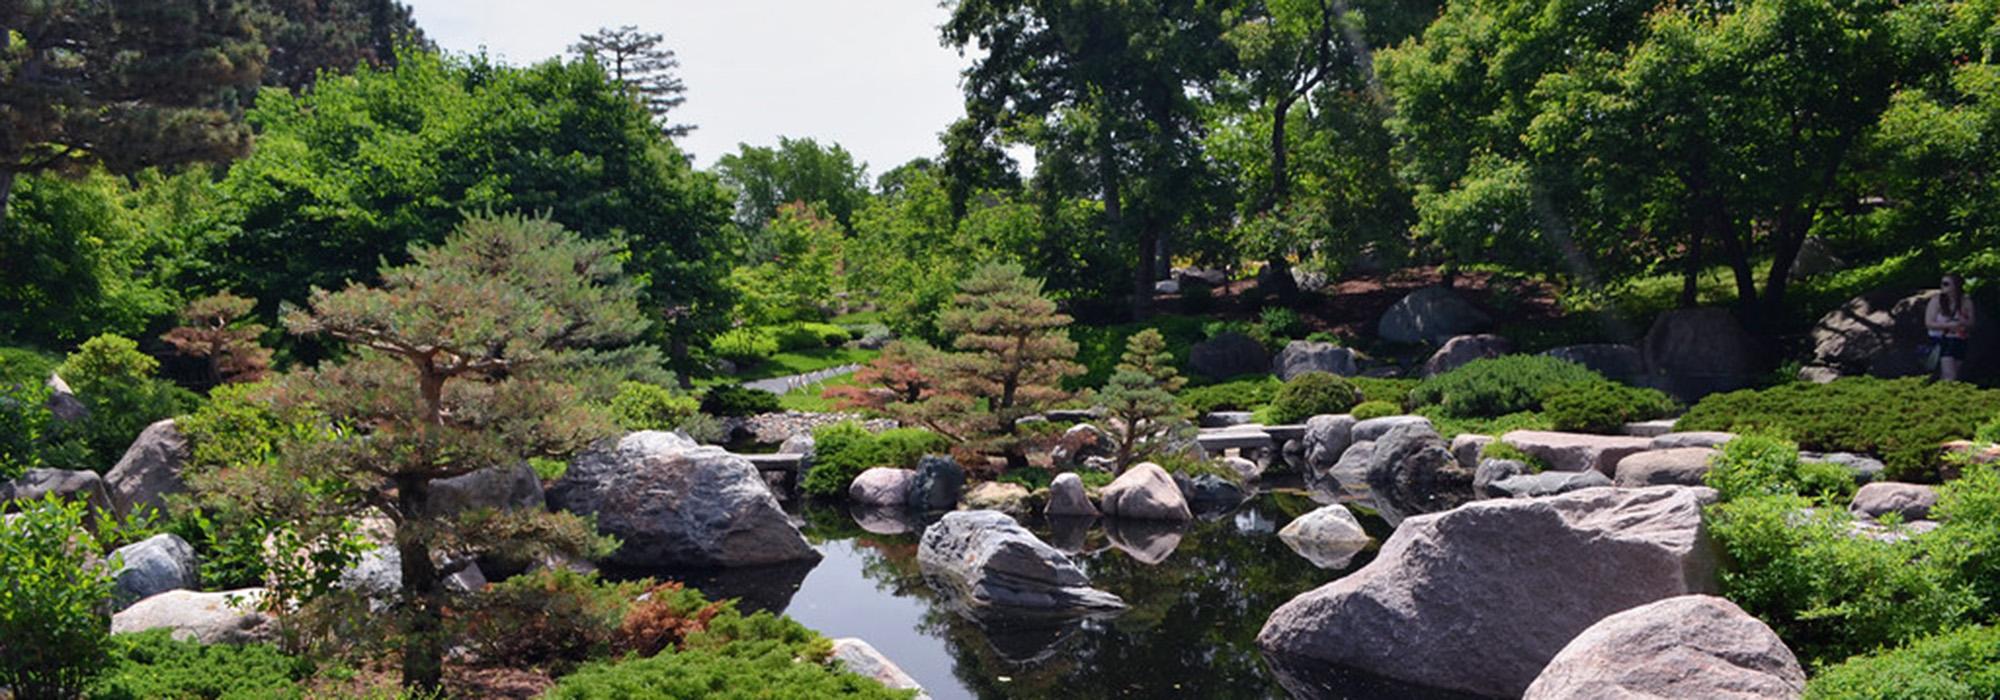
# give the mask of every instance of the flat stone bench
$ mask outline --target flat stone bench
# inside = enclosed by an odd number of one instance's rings
[[[1233,428],[1201,432],[1196,439],[1199,446],[1208,454],[1215,455],[1229,449],[1250,450],[1270,449],[1276,446],[1271,434],[1260,429]]]
[[[770,482],[774,475],[779,483],[775,485],[777,494],[782,498],[788,498],[799,482],[803,456],[798,454],[738,454],[749,462]]]

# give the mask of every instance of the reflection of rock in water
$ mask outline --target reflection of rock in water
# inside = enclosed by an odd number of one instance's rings
[[[1257,509],[1251,508],[1237,513],[1233,520],[1237,532],[1244,534],[1270,534],[1277,531],[1277,524]]]
[[[759,611],[769,611],[775,614],[783,613],[807,576],[819,562],[797,563],[771,566],[689,571],[605,567],[605,578],[612,580],[628,580],[649,577],[664,581],[671,580],[699,590],[710,600],[738,598],[738,609],[747,614]]]
[[[1359,671],[1330,666],[1324,662],[1297,658],[1265,651],[1262,656],[1276,680],[1294,700],[1473,700],[1479,696],[1408,684]]]
[[[1104,521],[1106,533],[1112,546],[1124,552],[1142,564],[1155,565],[1165,561],[1181,543],[1184,523],[1162,521],[1147,521],[1119,518],[1109,518]]]
[[[1098,519],[1090,516],[1050,516],[1045,519],[1050,532],[1049,544],[1058,550],[1068,554],[1083,554],[1087,548],[1090,529]]]
[[[997,608],[967,605],[949,595],[943,595],[940,603],[952,613],[953,625],[968,625],[977,632],[972,636],[983,640],[1001,661],[1014,666],[1023,666],[1045,662],[1056,655],[1063,643],[1075,636],[1087,622],[1098,615],[1109,616],[1105,613],[1086,614]],[[925,575],[924,584],[935,592],[951,591],[950,583],[934,576]]]
[[[895,506],[868,506],[851,503],[847,511],[856,524],[869,533],[881,535],[897,535],[920,531],[923,527],[923,521],[906,509]]]

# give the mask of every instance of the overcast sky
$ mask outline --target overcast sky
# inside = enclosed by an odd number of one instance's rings
[[[606,26],[637,25],[643,32],[664,34],[664,45],[677,52],[688,93],[675,121],[699,127],[678,143],[704,168],[741,143],[775,145],[779,136],[809,137],[838,143],[867,163],[872,177],[913,158],[938,154],[938,134],[964,112],[957,74],[968,61],[940,43],[938,28],[947,12],[933,0],[408,0],[427,36],[449,52],[474,52],[481,48],[514,64],[533,63],[562,53],[581,34]]]

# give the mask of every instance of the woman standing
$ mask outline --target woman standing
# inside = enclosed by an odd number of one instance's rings
[[[1954,273],[1945,275],[1941,281],[1940,293],[1930,300],[1926,309],[1926,325],[1938,347],[1940,379],[1956,381],[1960,379],[1968,340],[1975,322],[1973,303],[1965,294],[1963,277]]]

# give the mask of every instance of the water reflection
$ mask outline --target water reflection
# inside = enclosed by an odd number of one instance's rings
[[[1165,562],[1181,543],[1183,530],[1188,527],[1186,523],[1112,518],[1103,522],[1111,546],[1123,552],[1141,564],[1156,565]]]

